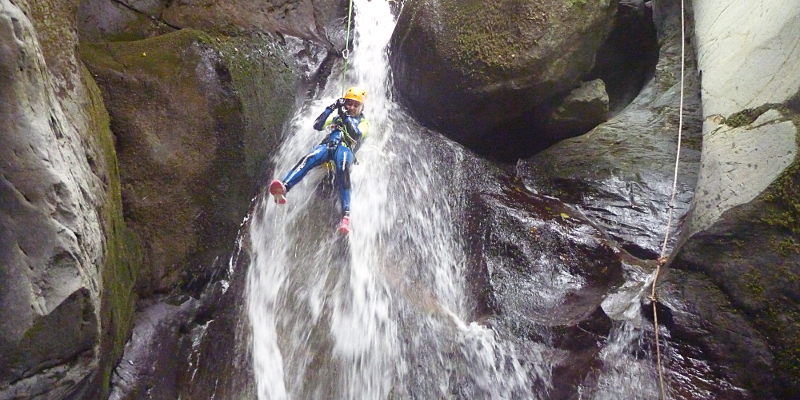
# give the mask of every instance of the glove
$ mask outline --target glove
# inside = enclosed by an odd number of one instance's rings
[[[339,98],[332,104],[328,107],[328,108],[332,110],[339,109],[340,114],[341,112],[341,110],[345,103],[345,99],[343,98]]]

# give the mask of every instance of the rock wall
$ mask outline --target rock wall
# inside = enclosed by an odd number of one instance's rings
[[[90,41],[108,41],[141,39],[179,29],[190,28],[233,35],[259,33],[278,33],[312,41],[334,48],[344,49],[344,38],[341,27],[342,18],[346,18],[347,4],[345,0],[324,1],[314,0],[273,0],[269,1],[229,0],[176,1],[162,0],[85,0],[81,2],[79,15],[82,37]]]
[[[139,41],[84,44],[81,53],[102,89],[112,117],[112,129],[117,136],[126,215],[132,227],[144,238],[145,268],[139,281],[141,295],[168,291],[176,285],[197,278],[216,258],[223,259],[230,248],[253,193],[269,149],[276,145],[282,124],[294,102],[295,76],[282,59],[265,57],[247,60],[248,44],[223,37],[214,38],[200,31],[183,30]],[[242,98],[237,91],[255,85],[259,88],[263,108],[246,116]]]
[[[517,174],[532,189],[555,195],[579,207],[627,250],[639,257],[654,259],[659,255],[669,217],[673,175],[676,152],[680,95],[680,3],[674,0],[651,2],[653,22],[658,33],[659,55],[654,74],[634,100],[617,115],[584,135],[564,140],[532,157],[517,163]],[[687,211],[692,198],[699,167],[701,132],[700,89],[694,54],[691,44],[687,42],[682,153],[675,207],[673,211],[674,221],[679,221]],[[674,222],[670,233],[675,239],[680,224]],[[686,36],[691,37],[691,25]]]
[[[0,6],[0,97],[0,199],[0,311],[0,399],[104,398],[109,394],[112,370],[122,356],[134,323],[135,300],[155,292],[173,292],[179,298],[198,295],[223,266],[271,150],[276,146],[283,123],[294,104],[298,81],[312,74],[298,66],[312,57],[306,68],[315,68],[334,40],[289,21],[287,32],[318,40],[320,44],[265,34],[244,37],[212,36],[199,31],[182,30],[159,15],[137,13],[140,24],[128,24],[133,7],[164,11],[162,1],[83,1],[71,0],[1,1]],[[209,321],[207,302],[195,300],[163,329],[169,340],[192,343],[178,327],[192,329]],[[310,18],[311,25],[320,29],[343,11],[334,4],[288,3],[285,18]],[[163,374],[164,385],[175,388],[187,379],[181,373]],[[174,361],[185,372],[189,357],[206,358],[193,349]],[[148,41],[89,43],[90,37],[120,40],[153,36]],[[258,32],[282,29],[282,25],[272,22]],[[220,354],[214,342],[201,351]],[[231,335],[223,328],[214,328],[217,336]],[[215,371],[214,363],[205,361],[204,370]],[[213,393],[211,388],[198,388],[192,393]],[[231,31],[251,31],[246,25]]]
[[[77,10],[77,2],[52,0],[31,2],[3,0],[0,4],[0,37],[2,96],[0,103],[0,159],[2,208],[0,214],[0,309],[0,398],[98,398],[108,386],[111,369],[119,356],[131,326],[134,296],[132,290],[138,267],[136,241],[123,222],[116,158],[107,115],[97,87],[74,53],[77,42],[77,30],[71,17]]]
[[[800,243],[800,171],[797,147],[800,140],[800,49],[797,45],[800,34],[800,2],[766,1],[757,5],[745,2],[695,0],[695,39],[702,78],[704,115],[702,165],[683,243],[676,253],[664,286],[669,293],[683,293],[683,297],[704,299],[696,304],[688,304],[677,299],[665,300],[672,305],[674,339],[689,342],[735,383],[749,390],[742,398],[797,398],[800,394]],[[716,294],[704,296],[696,291]]]

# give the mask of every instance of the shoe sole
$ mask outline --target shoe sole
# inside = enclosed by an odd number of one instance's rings
[[[270,194],[274,197],[274,201],[279,204],[285,204],[286,200],[285,195],[286,191],[284,186],[281,182],[277,180],[273,180],[269,186],[269,190]]]

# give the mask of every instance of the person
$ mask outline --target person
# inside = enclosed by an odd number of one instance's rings
[[[269,191],[277,204],[286,204],[286,194],[297,184],[301,181],[310,170],[332,160],[335,170],[335,185],[338,190],[342,212],[342,218],[337,228],[340,233],[347,235],[350,231],[350,212],[351,190],[350,173],[351,167],[355,161],[355,154],[366,137],[368,129],[368,122],[363,113],[364,104],[367,93],[362,87],[351,87],[346,91],[345,95],[326,108],[316,119],[313,126],[318,131],[326,130],[329,132],[323,141],[298,161],[282,180],[275,179],[270,183]]]

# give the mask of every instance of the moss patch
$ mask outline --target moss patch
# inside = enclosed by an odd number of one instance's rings
[[[185,64],[184,51],[194,43],[199,42],[211,45],[214,41],[211,36],[201,31],[190,29],[183,29],[175,32],[146,39],[127,42],[82,43],[80,49],[81,57],[95,66],[119,70],[123,70],[134,66],[146,73],[159,77],[172,80],[186,78],[175,74],[179,71],[178,66]]]
[[[214,39],[216,49],[220,52],[231,74],[233,87],[242,104],[246,128],[244,141],[245,163],[246,171],[250,171],[254,176],[264,169],[264,163],[269,152],[277,147],[283,126],[290,116],[295,104],[295,90],[297,79],[290,60],[284,59],[282,52],[268,37],[218,37]]]
[[[767,111],[776,106],[773,104],[766,104],[756,108],[746,109],[733,114],[724,119],[724,124],[734,128],[748,125],[754,122],[756,119]]]
[[[140,244],[135,234],[128,228],[123,220],[119,172],[109,118],[98,87],[84,66],[82,72],[83,83],[87,89],[89,101],[85,110],[90,119],[93,143],[101,150],[103,170],[103,176],[106,187],[106,202],[99,211],[101,216],[106,240],[105,261],[101,271],[103,286],[101,297],[101,320],[102,328],[100,372],[102,397],[106,397],[109,389],[111,372],[121,357],[133,325],[134,305],[136,298],[134,288],[141,262]]]
[[[254,193],[271,150],[277,146],[282,128],[294,105],[296,74],[272,39],[266,36],[234,38],[215,36],[196,30],[184,30],[139,41],[83,44],[81,53],[101,84],[114,121],[126,201],[126,219],[145,241],[146,268],[140,279],[140,294],[171,290],[179,285],[192,290],[202,287],[216,258],[226,255]]]

